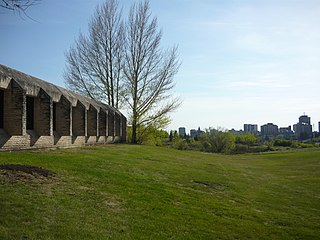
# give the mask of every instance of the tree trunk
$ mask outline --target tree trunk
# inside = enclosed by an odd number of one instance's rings
[[[138,143],[137,142],[137,125],[135,119],[132,123],[132,139],[131,143],[134,144]]]

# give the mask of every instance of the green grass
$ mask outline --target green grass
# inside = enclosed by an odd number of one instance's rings
[[[22,174],[15,177],[8,176],[7,172],[0,170],[0,239],[269,239],[320,239],[320,150],[307,151],[238,155],[221,155],[173,150],[165,148],[127,145],[109,145],[105,146],[19,152],[0,152],[0,163],[24,164],[43,167],[54,172],[49,178],[28,176]]]

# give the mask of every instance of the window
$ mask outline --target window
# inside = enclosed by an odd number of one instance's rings
[[[26,108],[27,112],[26,119],[27,120],[26,124],[27,130],[33,130],[34,128],[34,98],[30,97],[27,96],[26,99]]]
[[[0,128],[3,128],[4,116],[4,94],[3,90],[0,90]]]
[[[56,131],[56,107],[57,103],[53,103],[53,131]]]

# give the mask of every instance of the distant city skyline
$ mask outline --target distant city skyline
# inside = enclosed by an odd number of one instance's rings
[[[261,127],[268,125],[274,125],[279,129],[280,133],[281,128],[283,131],[288,130],[290,131],[294,129],[294,126],[298,123],[306,123],[312,127],[312,132],[320,132],[320,122],[319,120],[317,124],[312,125],[311,122],[311,117],[307,115],[304,112],[304,114],[297,117],[297,121],[293,124],[291,124],[284,126],[280,126],[275,122],[267,122],[261,125],[260,125],[253,123],[244,123],[242,128],[237,129],[233,128],[223,128],[221,129],[228,130],[232,130],[239,131],[248,132],[252,133],[261,132]],[[200,126],[196,127],[192,127],[189,129],[182,125],[178,129],[179,133],[183,131],[184,133],[188,133],[188,129],[189,131],[197,129],[200,130],[200,129],[205,130],[209,128],[210,127],[201,128]]]
[[[183,125],[188,129],[195,128],[221,127],[229,129],[241,129],[244,123],[254,123],[260,126],[267,123],[275,123],[280,127],[295,124],[296,117],[305,113],[310,116],[313,128],[317,127],[320,120],[320,80],[320,13],[320,0],[272,0],[268,1],[242,0],[236,1],[232,0],[218,1],[206,0],[192,1],[150,0],[152,14],[158,18],[159,28],[163,30],[162,48],[178,45],[182,64],[180,70],[175,79],[176,85],[173,93],[183,100],[181,107],[171,115],[172,121],[166,130],[177,129]],[[87,34],[87,25],[98,3],[105,2],[101,0],[83,1],[68,0],[57,0],[55,1],[43,1],[39,4],[28,9],[28,14],[38,22],[27,19],[23,20],[17,15],[0,8],[1,43],[0,48],[0,63],[57,85],[64,87],[63,73],[65,65],[65,53],[74,42],[80,31]],[[125,14],[133,1],[120,0]]]

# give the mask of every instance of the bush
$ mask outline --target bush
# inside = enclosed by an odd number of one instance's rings
[[[235,140],[236,143],[238,144],[247,145],[251,145],[249,146],[256,144],[258,140],[258,137],[250,133],[246,133],[242,135],[236,135]]]
[[[187,142],[190,150],[199,151],[204,151],[204,149],[203,144],[199,141],[197,141],[193,139],[192,139],[188,141]]]
[[[274,141],[273,145],[275,146],[290,147],[291,147],[293,141],[289,140],[284,140],[278,139]]]
[[[205,133],[197,137],[202,144],[204,148],[204,151],[216,153],[228,153],[232,152],[232,151],[235,146],[235,136],[232,134],[228,132],[211,128],[209,128]]]
[[[237,154],[248,153],[249,151],[249,147],[248,145],[240,144],[236,144],[234,149],[233,149],[232,153]]]
[[[138,129],[137,136],[137,143],[145,145],[160,146],[162,146],[164,144],[165,140],[168,140],[169,138],[169,134],[165,131],[161,129],[157,129],[157,128],[153,126],[150,126],[146,127],[141,127]],[[132,128],[128,126],[127,131],[127,142],[130,143],[131,143]]]
[[[188,150],[189,148],[187,141],[184,139],[182,139],[179,137],[174,139],[172,144],[173,148],[180,150]]]

